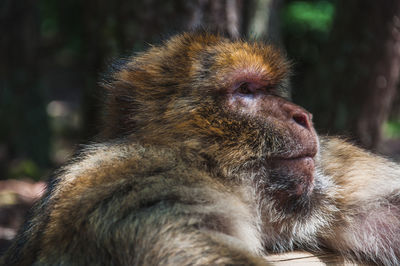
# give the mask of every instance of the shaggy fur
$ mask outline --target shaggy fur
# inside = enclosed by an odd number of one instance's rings
[[[100,142],[86,147],[52,179],[46,195],[37,205],[12,246],[3,258],[3,265],[248,265],[268,264],[262,257],[270,251],[281,252],[297,248],[315,251],[325,247],[350,259],[389,265],[400,265],[400,166],[366,152],[336,138],[317,138],[308,113],[288,100],[287,80],[291,65],[275,48],[264,44],[233,41],[207,33],[184,33],[127,60],[119,66],[104,85],[107,91],[106,114]],[[312,164],[287,163],[288,159],[301,156],[312,157]]]

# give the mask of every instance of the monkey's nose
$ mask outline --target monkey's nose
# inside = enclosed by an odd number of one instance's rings
[[[311,116],[304,112],[297,112],[292,115],[292,119],[299,125],[307,129],[310,129],[311,127]]]

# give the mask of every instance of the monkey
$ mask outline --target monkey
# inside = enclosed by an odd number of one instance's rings
[[[2,265],[272,265],[264,258],[266,254],[302,249],[311,251],[328,250],[353,261],[387,265],[400,265],[400,165],[363,150],[338,137],[318,136],[310,113],[290,100],[289,87],[291,63],[279,49],[265,43],[233,39],[206,32],[189,32],[177,35],[139,54],[133,55],[114,67],[110,76],[103,84],[106,93],[104,122],[97,142],[85,147],[51,179],[45,195],[36,205],[27,221],[2,259]]]

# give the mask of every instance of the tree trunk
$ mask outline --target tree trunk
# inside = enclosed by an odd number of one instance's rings
[[[377,37],[380,41],[376,45],[375,51],[379,51],[380,57],[372,66],[370,78],[366,82],[366,89],[367,93],[357,125],[357,134],[364,146],[373,149],[377,149],[382,139],[382,125],[387,119],[389,115],[396,91],[399,79],[400,71],[400,1],[392,0],[394,1],[385,1],[386,5],[381,3],[377,4],[374,15],[376,18],[376,22],[382,27],[376,30]]]
[[[389,114],[399,77],[400,58],[399,39],[399,31],[400,1],[394,0],[381,1],[369,0],[356,0],[352,1],[340,0],[337,5],[335,19],[329,43],[320,62],[308,75],[306,87],[315,92],[310,97],[317,103],[316,108],[318,115],[315,116],[317,125],[332,134],[346,132],[357,139],[362,146],[372,149],[377,149],[382,137],[381,131],[382,126]]]
[[[249,36],[256,39],[267,39],[276,44],[281,44],[281,40],[280,15],[280,10],[283,4],[283,0],[254,0],[252,6],[251,15],[249,19],[249,26],[247,31]]]
[[[208,29],[219,31],[225,33],[234,38],[239,38],[242,30],[241,26],[242,22],[241,20],[242,16],[241,12],[243,4],[243,0],[223,0],[219,1],[205,0],[197,0],[189,3],[188,7],[191,11],[191,15],[189,19],[188,27],[185,29],[191,29],[201,27]]]
[[[0,119],[3,123],[0,127],[0,179],[5,176],[5,171],[12,164],[11,159],[31,159],[36,166],[45,167],[49,162],[48,150],[49,146],[49,130],[47,121],[45,96],[39,85],[38,74],[39,62],[39,25],[37,5],[37,1],[33,0],[22,1],[4,0],[0,2],[0,31],[3,35],[0,39]]]

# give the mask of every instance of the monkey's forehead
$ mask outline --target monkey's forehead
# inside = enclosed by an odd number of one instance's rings
[[[208,70],[211,75],[218,77],[221,81],[232,80],[232,77],[256,79],[262,80],[273,83],[278,83],[281,79],[285,78],[290,71],[290,63],[282,53],[274,47],[263,43],[251,42],[240,40],[233,41],[220,36],[207,33],[195,34],[197,33],[186,33],[171,39],[167,42],[167,46],[171,46],[175,48],[179,47],[188,53],[188,58],[192,58],[192,65],[191,69],[194,73]]]
[[[242,80],[253,80],[266,83],[277,84],[287,77],[290,71],[290,63],[282,53],[273,46],[262,43],[252,42],[248,42],[241,40],[231,40],[217,35],[206,33],[186,33],[172,37],[159,46],[154,46],[149,50],[131,58],[126,67],[121,69],[113,75],[118,79],[142,81],[157,78],[186,81],[190,78],[194,78],[194,80],[204,82],[216,82],[222,86],[229,86],[230,83]]]
[[[223,83],[229,83],[244,80],[249,80],[267,83],[276,84],[286,77],[290,71],[290,65],[284,56],[273,47],[266,45],[254,43],[248,43],[240,41],[242,42],[230,42],[222,43],[207,49],[215,49],[215,56],[210,60],[214,61],[210,64],[210,72]],[[195,64],[193,66],[194,70],[197,67],[204,68],[204,65]]]

